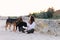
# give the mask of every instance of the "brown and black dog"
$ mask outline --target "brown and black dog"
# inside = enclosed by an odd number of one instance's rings
[[[7,31],[8,26],[10,30],[11,26],[12,24],[13,26],[13,31],[17,31],[15,30],[16,28],[16,24],[17,18],[15,19],[8,17],[8,19],[7,19],[5,28]]]

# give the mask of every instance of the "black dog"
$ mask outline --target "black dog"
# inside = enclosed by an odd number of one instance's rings
[[[23,26],[26,27],[27,27],[27,23],[25,22],[18,22],[20,21],[16,22],[16,31],[18,26],[19,32],[22,31],[24,33],[25,28],[24,30]]]

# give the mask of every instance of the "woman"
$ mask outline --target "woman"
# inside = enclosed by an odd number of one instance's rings
[[[30,19],[28,23],[27,24],[27,33],[29,34],[30,33],[34,33],[34,29],[36,24],[35,25],[35,20],[33,16],[30,16]]]

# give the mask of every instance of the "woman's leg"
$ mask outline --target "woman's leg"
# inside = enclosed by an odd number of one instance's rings
[[[32,30],[28,30],[27,33],[29,34],[30,33],[34,33],[34,29],[30,29]]]

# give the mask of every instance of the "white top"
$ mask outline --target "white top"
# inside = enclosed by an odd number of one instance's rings
[[[27,23],[27,27],[28,25],[27,30],[29,30],[34,29],[36,24],[35,23],[34,21],[32,24]]]

